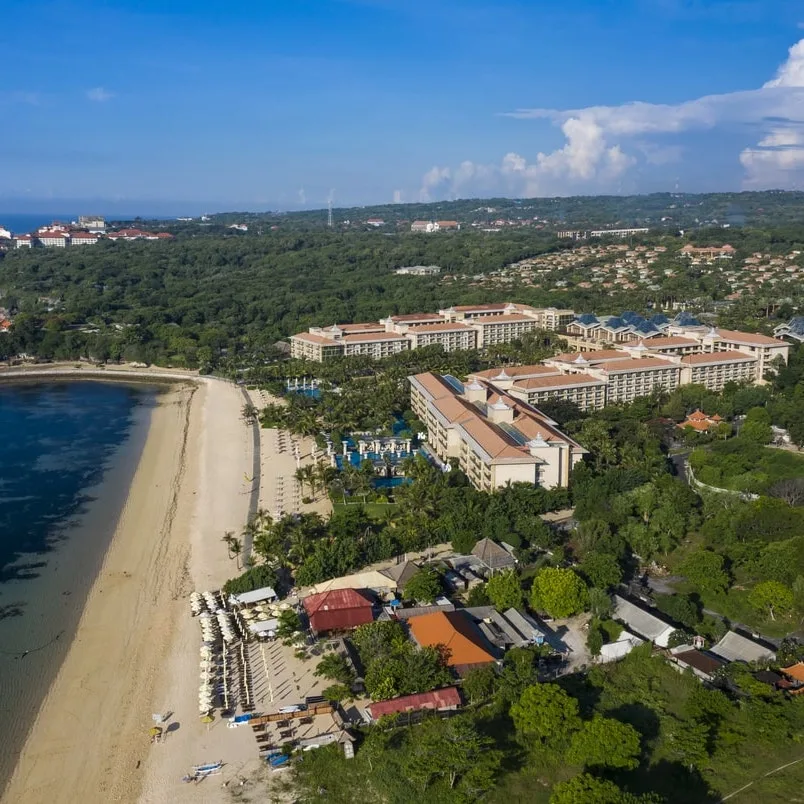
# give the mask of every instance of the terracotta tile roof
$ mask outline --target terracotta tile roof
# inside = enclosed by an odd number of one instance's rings
[[[453,423],[461,421],[466,421],[477,415],[477,412],[471,409],[469,404],[455,396],[450,395],[445,397],[434,400],[433,405],[449,422]]]
[[[613,360],[621,360],[627,357],[626,353],[620,350],[598,350],[600,351],[588,352],[562,353],[554,356],[549,360],[559,362],[574,363],[580,356],[589,363],[602,362]]]
[[[412,314],[408,314],[391,316],[389,318],[395,323],[408,323],[418,321],[432,321],[434,322],[443,321],[443,316],[437,313],[416,313]]]
[[[755,333],[718,329],[717,331],[720,338],[725,340],[743,344],[777,346],[789,346],[784,342],[765,335]]]
[[[681,363],[687,365],[702,365],[733,362],[756,362],[756,357],[742,352],[734,351],[718,352],[687,355],[681,358]]]
[[[374,342],[395,341],[407,341],[404,335],[393,333],[387,333],[383,331],[382,332],[359,334],[348,334],[343,336],[341,340],[347,343]]]
[[[513,386],[515,388],[524,390],[569,387],[577,385],[591,385],[595,384],[604,385],[605,381],[583,373],[576,374],[547,376],[535,378],[528,378],[515,382]]]
[[[509,366],[502,368],[497,368],[474,372],[469,376],[493,382],[496,379],[515,379],[521,377],[556,375],[560,373],[556,368],[542,365]]]
[[[679,336],[657,336],[644,341],[640,339],[626,342],[623,347],[634,347],[642,343],[649,349],[658,349],[676,346],[697,346],[699,341]]]
[[[337,324],[337,328],[346,333],[369,332],[367,331],[385,332],[385,327],[378,322],[367,322],[365,323],[359,323]]]
[[[509,303],[495,303],[491,304],[461,305],[450,308],[456,312],[487,311],[499,310],[502,311],[509,307]]]
[[[804,683],[804,662],[799,662],[789,667],[781,668],[781,672],[793,679]]]
[[[472,321],[473,324],[483,326],[499,324],[527,322],[533,323],[535,327],[536,322],[533,318],[525,315],[517,314],[503,314],[499,315],[491,315],[482,317]]]
[[[429,394],[434,399],[438,399],[446,397],[455,396],[455,392],[440,376],[429,372],[426,372],[421,374],[415,375],[412,379],[416,380]]]
[[[626,359],[612,362],[600,367],[604,371],[611,373],[617,373],[647,370],[666,369],[677,369],[679,365],[657,357],[648,357],[646,358],[638,358]]]
[[[474,328],[468,325],[458,322],[450,323],[444,322],[439,323],[416,325],[410,326],[408,330],[409,334],[415,334],[435,332],[470,331],[475,332]]]
[[[332,338],[328,338],[314,333],[299,333],[291,336],[291,340],[300,340],[323,345],[335,346],[338,344]]]
[[[424,693],[409,695],[370,704],[367,708],[373,720],[378,719],[383,716],[413,711],[428,710],[440,710],[456,708],[462,705],[460,695],[455,686]]]
[[[486,642],[482,634],[467,615],[459,610],[451,612],[436,612],[408,619],[408,623],[413,637],[421,647],[444,645],[449,653],[446,664],[451,667],[463,665],[487,664],[495,661],[495,657],[486,646]]]

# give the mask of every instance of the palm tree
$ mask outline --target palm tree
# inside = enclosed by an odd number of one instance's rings
[[[240,540],[236,538],[232,538],[229,544],[231,552],[236,560],[236,564],[238,571],[241,567],[240,562],[240,556],[242,552],[243,548],[243,544]]]
[[[233,544],[236,540],[233,531],[226,531],[221,540],[227,544],[228,556],[231,560],[232,557],[232,552]]]
[[[307,480],[307,476],[304,470],[307,467],[300,467],[294,472],[294,477],[299,484],[304,497],[304,486]]]

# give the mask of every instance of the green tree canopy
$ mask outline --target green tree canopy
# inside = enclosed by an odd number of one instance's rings
[[[545,683],[533,685],[524,690],[519,700],[511,706],[511,716],[518,733],[527,738],[533,739],[545,744],[561,742],[580,727],[577,701],[569,696],[562,688],[554,684]]]
[[[520,578],[514,569],[492,575],[485,587],[488,596],[498,611],[504,611],[510,608],[521,608],[524,600]]]
[[[640,744],[640,735],[631,725],[612,718],[595,715],[592,720],[586,722],[573,736],[567,755],[569,761],[589,768],[600,767],[623,769],[633,769],[639,764]]]
[[[604,590],[611,589],[621,582],[623,574],[622,569],[616,557],[610,553],[604,552],[592,551],[585,556],[580,564],[580,570],[592,586]]]
[[[442,592],[442,584],[441,577],[435,569],[429,567],[421,569],[417,572],[406,582],[403,594],[405,599],[425,603],[432,603]]]
[[[765,581],[756,585],[749,594],[748,600],[750,605],[765,616],[769,616],[771,620],[775,620],[776,615],[783,616],[788,615],[793,608],[794,599],[792,590],[780,582],[774,581]]]
[[[680,570],[699,591],[721,593],[726,590],[729,584],[729,578],[724,569],[724,561],[722,556],[709,550],[695,550],[689,554],[680,566]]]
[[[546,567],[539,571],[534,578],[531,594],[531,605],[535,610],[547,612],[551,617],[560,618],[566,618],[583,610],[588,603],[588,592],[586,586],[576,572],[568,568],[560,568]]]

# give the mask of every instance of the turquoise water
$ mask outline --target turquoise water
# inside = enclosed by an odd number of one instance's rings
[[[0,574],[0,730],[4,749],[0,754],[0,794],[5,786],[28,730],[68,648],[88,592],[100,568],[143,447],[158,388],[96,382],[67,382],[0,385]]]

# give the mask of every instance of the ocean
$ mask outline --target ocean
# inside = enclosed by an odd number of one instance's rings
[[[67,222],[78,221],[78,214],[66,214],[47,213],[39,214],[29,213],[11,214],[0,213],[0,228],[5,228],[11,231],[14,235],[29,233],[44,225],[48,225],[54,221]]]
[[[161,390],[153,386],[81,381],[0,385],[0,676],[0,735],[4,749],[0,754],[0,798],[28,731],[68,649],[89,590],[101,566],[145,442],[151,411]]]

